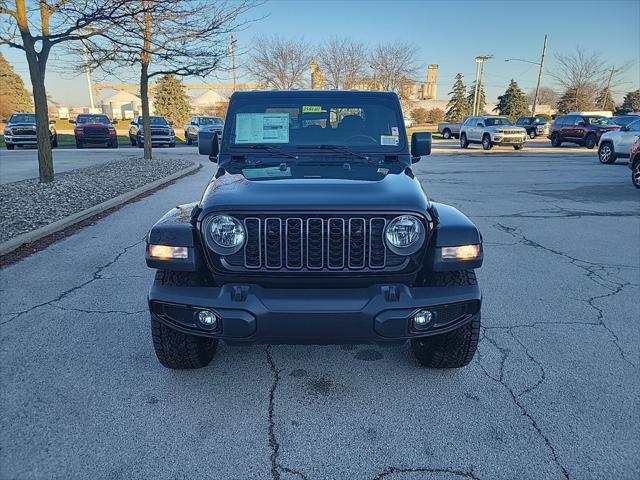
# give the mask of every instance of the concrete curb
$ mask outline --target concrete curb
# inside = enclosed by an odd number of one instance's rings
[[[201,168],[201,164],[193,164],[193,165],[168,176],[142,186],[84,210],[32,231],[21,234],[1,244],[0,245],[0,257],[9,253],[25,244],[33,242],[57,232],[102,212],[125,203],[149,191],[176,180],[182,177],[190,174]]]

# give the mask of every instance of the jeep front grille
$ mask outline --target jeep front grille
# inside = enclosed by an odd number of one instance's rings
[[[344,215],[316,214],[283,216],[265,215],[248,215],[241,219],[245,226],[247,237],[244,247],[237,253],[222,258],[222,267],[235,271],[304,271],[308,272],[329,271],[378,271],[382,269],[396,271],[404,269],[409,261],[408,257],[395,254],[386,247],[384,240],[384,230],[387,223],[398,214],[384,214],[376,215]]]

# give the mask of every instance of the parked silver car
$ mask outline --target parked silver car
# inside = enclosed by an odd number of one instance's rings
[[[438,132],[441,133],[444,139],[449,139],[453,137],[457,139],[459,135],[462,123],[438,123]]]
[[[637,119],[623,127],[619,130],[606,132],[601,137],[599,143],[598,154],[600,162],[604,164],[613,164],[619,158],[629,158],[631,148],[640,135],[640,119]]]
[[[509,145],[518,150],[523,148],[527,134],[524,128],[515,126],[508,118],[500,116],[488,116],[473,116],[466,119],[461,128],[460,133],[460,147],[467,148],[470,143],[477,143],[482,145],[483,149],[489,150],[494,146],[502,146]]]
[[[224,123],[220,117],[212,116],[193,116],[189,124],[185,125],[185,140],[188,145],[191,145],[198,142],[198,133],[201,128],[206,127],[219,134],[221,138],[224,125]]]

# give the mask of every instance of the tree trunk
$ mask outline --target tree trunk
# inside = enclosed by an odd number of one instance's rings
[[[144,146],[144,159],[148,160],[152,159],[152,143],[150,121],[150,110],[148,88],[149,84],[148,71],[148,65],[143,62],[141,65],[140,90],[143,120]]]

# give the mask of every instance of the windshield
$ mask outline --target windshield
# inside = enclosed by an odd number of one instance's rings
[[[30,114],[26,113],[28,114],[15,114],[10,118],[10,122],[8,123],[28,123],[32,124],[35,123],[36,119],[35,114]]]
[[[607,125],[612,124],[612,119],[610,118],[605,117],[601,116],[596,116],[598,117],[586,117],[587,122],[592,125]]]
[[[149,117],[150,123],[150,125],[155,126],[167,126],[169,125],[167,121],[164,117],[156,116],[151,116]],[[138,123],[141,125],[143,124],[143,117],[139,117]]]
[[[223,123],[221,119],[217,117],[202,117],[198,120],[199,125],[222,125]]]
[[[543,124],[547,123],[547,119],[543,117],[534,117],[533,122],[533,124]]]
[[[485,125],[488,126],[501,126],[505,125],[508,126],[513,125],[511,121],[504,117],[490,117],[485,119]]]
[[[612,118],[610,123],[613,124],[622,126],[626,126],[640,119],[640,116],[636,116],[630,115],[628,116],[622,116],[614,117]]]
[[[267,144],[273,147],[296,149],[313,148],[355,148],[369,152],[393,152],[404,146],[406,141],[403,121],[397,100],[390,96],[376,95],[361,95],[349,93],[343,95],[329,94],[325,97],[319,95],[290,97],[270,95],[245,97],[234,102],[234,108],[227,120],[229,144],[233,149]]]
[[[109,118],[105,115],[78,115],[76,122],[78,124],[93,123],[110,124]]]

